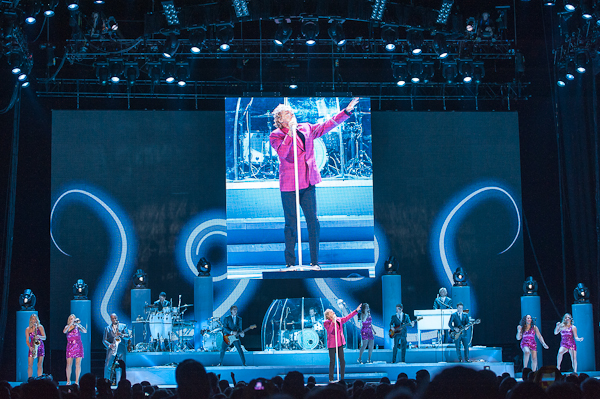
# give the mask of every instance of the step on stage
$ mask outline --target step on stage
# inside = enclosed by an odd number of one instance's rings
[[[235,351],[226,353],[224,361],[225,366],[218,367],[219,352],[143,352],[127,354],[127,378],[133,383],[148,381],[154,385],[175,385],[175,364],[191,358],[200,362],[210,371],[221,375],[221,379],[227,380],[231,383],[231,372],[235,372],[236,381],[248,381],[258,377],[271,378],[278,375],[284,376],[290,371],[300,371],[307,377],[313,375],[319,383],[327,383],[329,358],[327,350],[315,350],[311,351],[283,351],[269,352],[265,351],[245,352],[246,367],[242,367],[239,355]],[[374,350],[372,356],[373,363],[357,364],[359,350],[345,350],[346,370],[345,380],[379,381],[383,377],[387,377],[394,382],[400,372],[406,373],[410,378],[414,378],[417,370],[426,369],[434,376],[445,368],[461,365],[477,369],[488,367],[498,375],[507,372],[514,377],[514,364],[502,362],[502,348],[488,347],[476,347],[470,348],[471,363],[457,363],[455,347],[433,348],[409,349],[406,354],[407,363],[391,364],[392,351],[388,349]],[[364,351],[363,362],[367,360],[368,352]]]

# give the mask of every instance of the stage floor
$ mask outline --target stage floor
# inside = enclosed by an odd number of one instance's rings
[[[234,351],[227,352],[224,359],[224,366],[218,367],[219,352],[147,352],[129,353],[126,360],[127,366],[127,378],[134,383],[144,381],[159,385],[175,385],[175,364],[191,358],[199,361],[209,370],[232,382],[230,375],[234,371],[237,380],[248,381],[253,378],[260,377],[271,378],[277,375],[284,376],[287,372],[295,370],[315,377],[318,383],[328,383],[328,353],[325,349],[311,351],[253,351],[244,353],[247,366],[242,366],[239,354]],[[454,347],[445,346],[438,348],[407,349],[406,363],[391,363],[392,349],[374,349],[372,356],[373,363],[365,364],[357,364],[359,350],[345,350],[346,368],[346,379],[350,380],[361,379],[367,381],[378,381],[385,376],[394,381],[400,372],[404,372],[413,379],[418,370],[427,369],[433,376],[445,368],[454,366],[459,364],[479,369],[487,366],[498,375],[507,372],[514,376],[513,363],[503,363],[501,348],[476,347],[470,348],[471,363],[458,363]],[[362,358],[365,362],[368,356],[365,350]]]

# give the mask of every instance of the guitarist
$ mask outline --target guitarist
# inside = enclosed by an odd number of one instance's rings
[[[461,328],[462,328],[469,324],[470,320],[469,316],[462,310],[464,306],[462,302],[458,302],[456,307],[458,312],[453,313],[449,321],[448,326],[456,332],[460,332]],[[455,339],[455,343],[457,356],[459,362],[463,362],[463,359],[461,355],[461,345],[464,345],[464,361],[469,362],[469,344],[471,340],[472,336],[472,329],[470,328],[462,332],[459,337]]]
[[[392,363],[396,363],[396,357],[399,346],[401,350],[401,363],[405,363],[405,358],[407,346],[407,331],[406,327],[410,324],[412,328],[415,322],[410,320],[409,316],[403,312],[403,304],[396,304],[396,313],[392,316],[390,325],[390,329],[394,330],[394,341]]]
[[[232,334],[237,337],[244,337],[244,333],[242,327],[242,321],[241,317],[237,316],[238,310],[237,306],[233,305],[230,308],[231,315],[224,317],[222,321],[223,327],[223,331],[224,335],[228,335]],[[241,360],[243,366],[247,366],[246,365],[244,354],[239,339],[236,339],[233,343],[237,350],[240,356]],[[220,360],[218,366],[222,365],[225,353],[225,352],[230,345],[225,342],[224,340],[221,347],[220,354]]]

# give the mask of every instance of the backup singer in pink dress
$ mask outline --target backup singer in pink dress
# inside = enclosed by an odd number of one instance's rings
[[[73,359],[75,359],[76,366],[75,369],[76,378],[75,383],[79,384],[79,377],[81,373],[81,360],[84,356],[84,351],[81,339],[81,333],[87,333],[87,330],[80,324],[80,320],[72,313],[68,318],[67,324],[63,330],[67,337],[66,357],[67,363],[66,367],[67,385],[71,385],[71,375]]]
[[[33,363],[34,359],[37,359],[37,376],[41,376],[43,373],[43,364],[45,353],[44,341],[46,338],[44,327],[40,323],[36,314],[31,314],[29,321],[29,326],[27,327],[25,332],[26,336],[26,341],[29,349],[28,358],[28,377],[32,377],[33,373]],[[36,351],[36,342],[39,344]]]
[[[574,372],[577,373],[577,352],[576,341],[583,341],[583,337],[577,337],[577,329],[573,322],[572,316],[567,312],[563,317],[562,322],[557,322],[554,332],[555,335],[561,334],[561,342],[557,357],[557,368],[560,370],[561,365],[564,354],[568,351],[571,357]]]
[[[317,216],[316,191],[315,185],[322,181],[316,162],[314,148],[314,140],[324,135],[348,119],[351,115],[359,99],[355,97],[344,110],[325,122],[318,124],[302,123],[298,124],[294,111],[289,105],[280,104],[273,111],[275,129],[270,135],[270,143],[273,149],[277,152],[279,160],[280,187],[284,217],[285,259],[287,268],[296,265],[295,247],[297,242],[296,201],[295,192],[294,132],[296,132],[299,202],[305,216],[309,239],[311,266],[318,268],[318,261],[320,226]]]
[[[343,325],[360,311],[362,305],[361,303],[353,312],[342,318],[338,318],[333,310],[327,309],[324,313],[326,319],[323,324],[327,334],[327,344],[329,352],[329,357],[330,361],[329,366],[329,382],[333,381],[333,374],[335,365],[336,353],[338,357],[340,366],[339,368],[341,381],[344,379],[345,365],[343,346],[346,342],[343,332]]]
[[[530,315],[525,315],[521,320],[520,324],[517,327],[517,333],[516,338],[521,341],[520,346],[524,354],[523,363],[523,367],[526,367],[531,354],[531,369],[536,372],[537,368],[537,346],[535,338],[537,336],[545,349],[549,348],[545,342],[537,326],[535,326],[533,319]]]
[[[374,345],[374,330],[372,324],[372,318],[370,312],[370,308],[368,303],[363,303],[360,315],[360,319],[362,323],[361,332],[361,339],[362,341],[358,359],[358,363],[362,364],[362,356],[366,347],[368,346],[368,358],[367,363],[371,363],[371,357]]]

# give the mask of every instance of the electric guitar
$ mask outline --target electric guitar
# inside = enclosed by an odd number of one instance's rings
[[[411,322],[405,323],[401,323],[401,325],[397,327],[389,329],[389,337],[392,338],[397,334],[398,334],[408,325],[412,323],[412,320]],[[418,317],[415,321],[417,322],[423,319],[423,317]]]
[[[481,323],[481,319],[477,319],[459,328],[459,331],[452,330],[450,333],[450,338],[451,336],[452,340],[456,340],[466,331],[472,326],[476,324],[480,324]]]
[[[232,345],[235,341],[239,340],[238,336],[242,333],[244,333],[248,331],[257,327],[256,324],[254,324],[237,334],[230,334],[224,335],[223,339],[226,344],[228,345]]]

